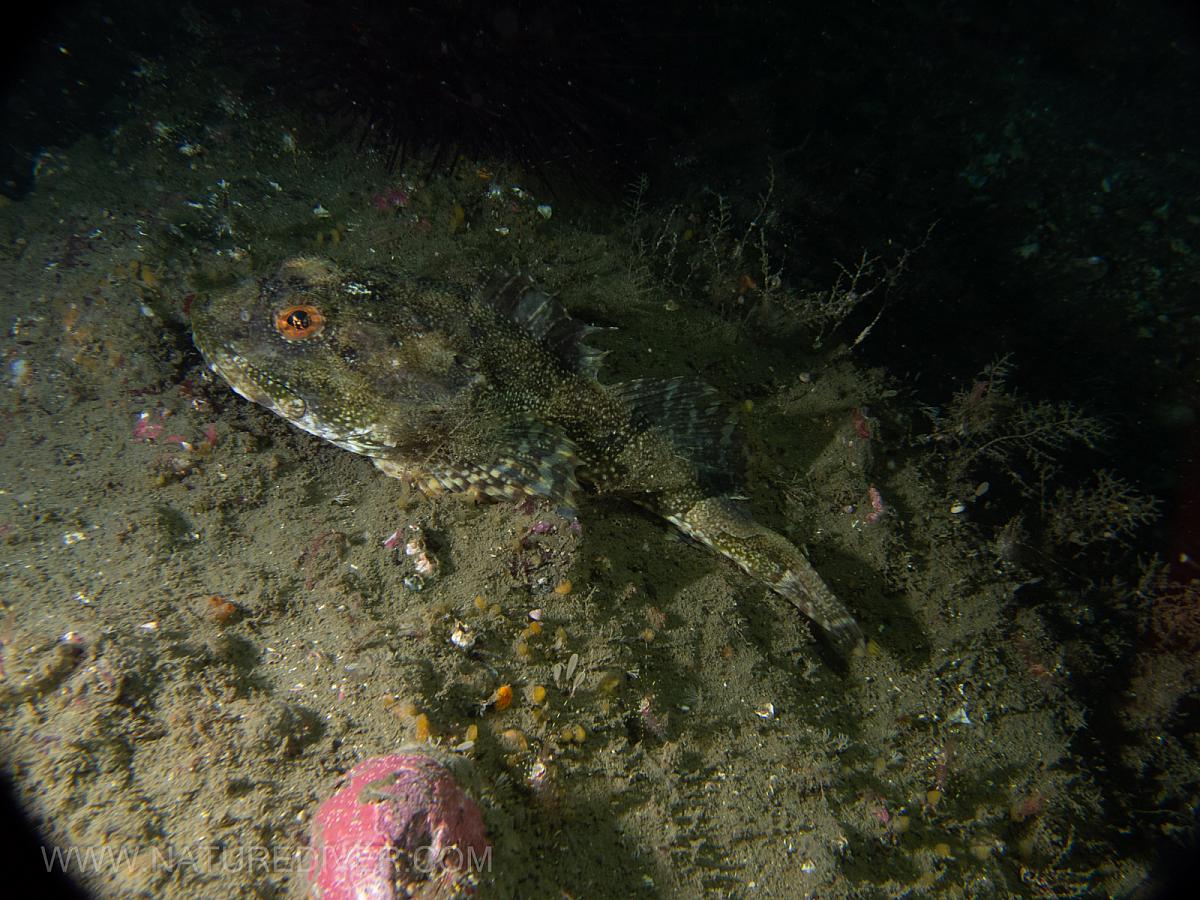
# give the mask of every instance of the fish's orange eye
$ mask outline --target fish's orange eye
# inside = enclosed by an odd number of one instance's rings
[[[275,325],[278,332],[287,339],[294,340],[301,340],[313,337],[320,333],[324,324],[324,317],[316,307],[311,305],[293,305],[280,310],[275,317]]]

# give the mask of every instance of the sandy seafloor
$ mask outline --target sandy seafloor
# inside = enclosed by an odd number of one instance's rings
[[[1092,714],[1066,647],[1052,638],[1039,606],[1020,601],[1024,574],[974,522],[1003,472],[977,471],[979,497],[939,481],[938,447],[913,438],[928,428],[899,379],[860,365],[845,333],[823,346],[760,344],[732,309],[676,297],[643,266],[626,209],[582,212],[511,188],[523,176],[491,162],[463,161],[452,175],[395,171],[263,110],[151,96],[118,133],[46,152],[32,194],[0,207],[4,369],[0,467],[3,590],[0,761],[49,846],[98,854],[72,871],[97,896],[194,897],[299,895],[313,807],[355,761],[425,738],[465,758],[495,847],[479,896],[1094,896],[1134,892],[1195,791],[1195,747],[1160,730],[1193,670],[1177,657],[1147,676],[1121,752],[1101,760],[1086,732]],[[497,265],[528,271],[583,319],[616,328],[595,340],[611,351],[603,379],[699,374],[741,406],[751,452],[746,492],[758,516],[794,539],[863,622],[870,643],[845,666],[827,652],[800,613],[726,562],[617,499],[584,499],[576,530],[548,509],[414,497],[360,458],[300,433],[210,378],[189,341],[187,306],[293,253],[326,253],[345,265],[458,276]],[[423,527],[442,568],[419,592],[404,586],[411,569],[383,540],[406,525]],[[506,682],[517,697],[508,710],[487,709],[487,700]],[[665,220],[671,197],[648,203],[641,216]],[[470,652],[449,640],[456,628],[471,633]],[[541,634],[529,634],[530,610],[541,610]],[[886,507],[872,522],[871,487]],[[225,621],[213,596],[237,606]]]

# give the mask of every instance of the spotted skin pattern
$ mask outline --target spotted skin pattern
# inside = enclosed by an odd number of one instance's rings
[[[273,411],[297,427],[352,452],[371,457],[380,470],[434,494],[449,490],[502,499],[547,498],[571,516],[581,483],[598,492],[620,495],[656,512],[787,599],[821,627],[839,650],[848,651],[862,642],[860,627],[798,549],[713,488],[736,468],[733,417],[709,387],[693,379],[641,380],[606,387],[595,378],[600,355],[582,341],[589,329],[567,316],[560,305],[524,279],[508,276],[477,289],[346,273],[324,258],[298,257],[286,260],[272,277],[249,280],[193,309],[194,340],[209,367],[242,396]]]

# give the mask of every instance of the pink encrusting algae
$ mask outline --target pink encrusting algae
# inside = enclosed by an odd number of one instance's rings
[[[355,900],[359,898],[438,897],[470,895],[474,890],[478,871],[490,865],[490,849],[480,807],[463,791],[449,768],[422,751],[368,758],[347,772],[339,789],[319,806],[312,824],[311,860],[308,877],[311,896],[325,900]]]

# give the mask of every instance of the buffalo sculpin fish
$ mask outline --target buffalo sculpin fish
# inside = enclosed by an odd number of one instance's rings
[[[299,257],[285,260],[271,277],[249,280],[193,309],[194,340],[209,367],[245,398],[265,406],[294,425],[343,448],[372,458],[379,469],[429,492],[463,491],[494,498],[547,498],[569,516],[582,483],[595,491],[624,496],[658,513],[688,535],[720,553],[797,606],[844,652],[862,642],[859,626],[797,547],[761,524],[717,486],[735,469],[733,416],[708,385],[694,379],[638,380],[606,386],[596,378],[601,354],[583,343],[590,328],[569,317],[558,302],[521,277],[500,275],[478,290],[347,272],[326,259]]]

